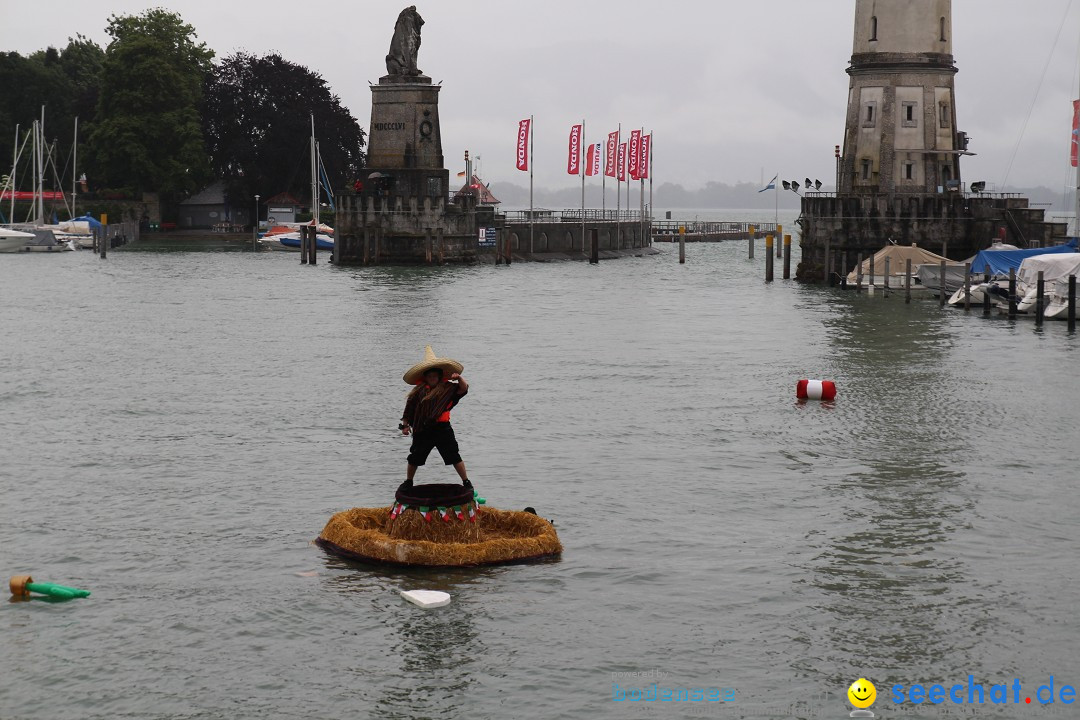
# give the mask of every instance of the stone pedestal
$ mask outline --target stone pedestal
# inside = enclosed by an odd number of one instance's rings
[[[378,85],[372,86],[372,109],[368,141],[367,187],[393,196],[414,197],[445,197],[449,192],[449,175],[444,165],[438,107],[439,86],[431,84],[430,77],[421,76],[383,76]]]

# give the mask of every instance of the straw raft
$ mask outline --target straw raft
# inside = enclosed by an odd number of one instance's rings
[[[429,520],[416,510],[410,508],[391,519],[391,507],[355,508],[334,514],[315,542],[329,552],[354,559],[394,564],[424,566],[467,566],[506,563],[561,554],[562,546],[551,523],[529,512],[500,510],[486,506],[476,512],[476,522],[453,519],[448,522],[437,516]]]

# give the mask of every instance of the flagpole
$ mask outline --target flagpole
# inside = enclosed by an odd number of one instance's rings
[[[639,187],[639,247],[643,247],[644,239],[644,179],[641,175],[641,162],[642,144],[641,139],[644,135],[643,126],[640,130],[638,151]]]
[[[533,138],[535,133],[533,116],[531,114],[529,129],[530,134],[529,137],[530,141],[529,154],[530,200],[530,210],[529,217],[530,235],[529,252],[531,257],[534,251],[534,220],[533,197]]]
[[[650,212],[649,235],[649,244],[651,247],[651,222],[653,209],[653,170],[654,140],[653,133],[650,132],[649,153],[649,205]]]
[[[621,208],[621,186],[620,173],[619,152],[621,144],[621,121],[617,129],[617,138],[615,150],[616,160],[616,167],[615,176],[617,187],[617,208],[616,215],[617,227],[615,249],[621,249],[621,220],[620,216]]]
[[[578,143],[579,149],[579,158],[578,167],[581,174],[582,186],[581,202],[582,220],[582,252],[585,252],[585,169],[582,163],[584,155],[585,119],[583,119],[581,127],[581,136]]]

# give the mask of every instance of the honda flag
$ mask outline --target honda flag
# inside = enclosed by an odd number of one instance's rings
[[[591,144],[587,147],[586,172],[586,176],[593,176],[599,174],[601,170],[601,143]]]
[[[581,142],[582,124],[572,126],[569,137],[568,174],[575,175],[579,174],[580,161],[581,157]]]
[[[1071,150],[1070,154],[1072,167],[1078,167],[1078,144],[1080,129],[1080,100],[1073,101],[1074,110],[1071,140]]]
[[[604,172],[605,176],[616,177],[616,164],[619,135],[618,131],[608,134],[606,149],[605,168]]]
[[[617,179],[620,183],[626,179],[625,171],[626,163],[625,161],[627,148],[627,143],[621,143],[619,146],[617,156]]]
[[[529,143],[529,137],[531,130],[531,119],[525,119],[519,122],[519,128],[517,137],[516,168],[522,171],[527,171],[529,168],[529,155],[528,151]]]
[[[648,135],[642,135],[640,143],[641,144],[639,178],[645,179],[649,179],[651,146],[651,133]]]
[[[630,178],[634,180],[640,179],[640,163],[641,141],[641,134],[640,130],[633,130],[631,132],[628,150],[627,165],[627,170]]]

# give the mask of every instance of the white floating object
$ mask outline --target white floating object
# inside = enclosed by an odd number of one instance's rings
[[[400,595],[405,599],[424,609],[434,608],[447,605],[451,602],[451,597],[448,593],[440,591],[420,590],[413,590],[409,591],[400,591]]]

